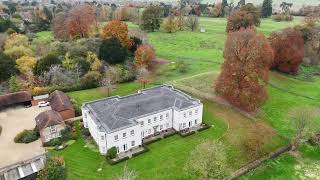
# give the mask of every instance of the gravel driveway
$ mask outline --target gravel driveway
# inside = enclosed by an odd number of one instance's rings
[[[35,117],[41,112],[50,109],[50,107],[41,108],[34,106],[29,108],[19,107],[13,107],[5,109],[0,111],[0,124],[2,127],[2,133],[0,136],[0,168],[6,166],[26,160],[30,159],[41,154],[45,153],[45,149],[42,146],[40,139],[34,142],[27,144],[19,144],[14,142],[14,138],[17,134],[25,129],[33,129],[36,125],[35,121]]]

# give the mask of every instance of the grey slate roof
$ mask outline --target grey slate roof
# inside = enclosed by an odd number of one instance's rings
[[[167,109],[174,108],[179,111],[180,110],[194,106],[200,104],[200,101],[192,98],[184,93],[180,91],[175,89],[171,86],[164,85],[158,87],[147,89],[131,95],[122,97],[117,96],[103,99],[91,102],[85,103],[83,107],[88,110],[91,116],[97,123],[99,127],[101,132],[112,132],[128,127],[136,125],[138,123],[134,119],[158,112],[163,111]]]

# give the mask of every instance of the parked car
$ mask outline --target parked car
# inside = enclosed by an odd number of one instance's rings
[[[30,104],[24,106],[25,108],[29,108],[33,106]]]
[[[49,106],[50,103],[48,102],[42,101],[38,103],[38,107],[44,107]]]

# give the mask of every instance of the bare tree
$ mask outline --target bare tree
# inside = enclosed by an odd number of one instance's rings
[[[105,87],[107,90],[107,96],[110,96],[110,92],[111,90],[114,86],[114,84],[118,82],[120,77],[119,78],[119,73],[115,67],[110,66],[106,71],[103,78],[102,79],[100,83],[101,83],[101,86]]]
[[[186,20],[186,27],[193,32],[197,30],[199,26],[199,21],[197,16],[195,15],[189,15]]]
[[[315,108],[307,107],[300,107],[298,108],[293,108],[289,113],[289,120],[292,122],[295,134],[293,138],[291,143],[292,145],[292,150],[296,150],[302,142],[309,140],[312,137],[317,133],[319,132],[320,128],[320,123],[316,121],[320,116],[320,110]]]
[[[137,74],[137,80],[141,85],[142,83],[142,85],[145,90],[146,84],[147,84],[151,82],[151,73],[144,67],[140,68],[139,67]]]
[[[71,71],[65,71],[60,65],[56,65],[50,67],[49,71],[45,72],[44,72],[42,76],[40,76],[40,80],[46,85],[50,85],[67,86],[74,85],[76,82],[76,75]]]
[[[132,170],[129,169],[127,165],[127,162],[124,166],[123,173],[122,175],[117,177],[116,180],[133,180],[137,178],[137,176],[138,176],[136,171]]]

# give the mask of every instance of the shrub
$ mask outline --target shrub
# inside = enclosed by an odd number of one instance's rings
[[[132,52],[130,53],[134,53],[137,49],[142,43],[142,40],[140,38],[136,37],[131,37],[133,38],[130,38],[132,42],[132,45],[129,50]]]
[[[107,150],[106,158],[109,159],[114,159],[116,157],[117,153],[117,151],[116,147],[113,147]]]
[[[190,66],[190,65],[183,60],[180,60],[176,62],[176,66],[177,70],[181,73],[185,73],[189,70]]]
[[[52,139],[48,142],[44,143],[44,146],[47,147],[52,146],[50,147],[58,146],[62,145],[63,142],[61,138],[55,138],[53,139]]]
[[[57,56],[53,54],[50,54],[37,61],[36,65],[34,66],[33,71],[34,74],[39,76],[40,75],[44,72],[49,70],[52,65],[61,64],[62,62]]]
[[[81,134],[84,136],[89,137],[90,136],[90,132],[88,128],[82,127],[81,130]]]
[[[39,138],[39,134],[37,130],[33,129],[35,130],[24,130],[15,136],[17,137],[14,138],[14,142],[17,143],[29,143],[35,141]]]
[[[149,45],[142,45],[138,47],[138,48],[135,52],[135,65],[140,68],[143,67],[147,67],[145,68],[150,69],[152,64],[152,62],[155,58],[155,52],[153,48]]]
[[[44,165],[44,168],[40,171],[39,172],[37,176],[37,180],[65,180],[66,178],[66,171],[64,159],[61,157],[52,157],[47,159]]]
[[[61,130],[60,134],[61,132],[61,140],[63,141],[67,141],[71,139],[72,139],[71,131],[71,127],[67,125],[65,129]]]
[[[294,19],[292,15],[278,14],[279,15],[274,15],[273,14],[272,19],[277,22],[286,21],[293,21],[293,19]]]
[[[84,75],[81,79],[81,87],[88,88],[94,88],[99,86],[100,82],[102,77],[100,73],[95,71],[89,71],[88,73]]]

